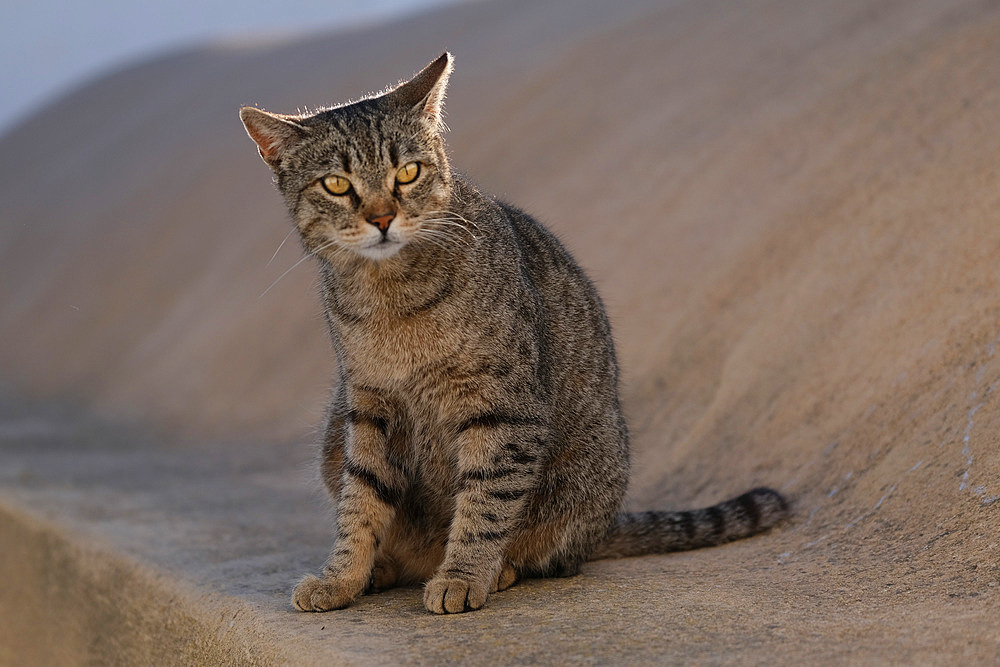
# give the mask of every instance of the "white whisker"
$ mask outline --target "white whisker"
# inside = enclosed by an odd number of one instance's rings
[[[433,231],[451,236],[455,235],[460,231],[466,233],[473,240],[478,240],[479,237],[469,229],[460,223],[444,220],[423,220],[425,226],[421,228],[422,230]]]
[[[316,255],[323,250],[335,244],[335,241],[331,241],[308,253],[301,258],[296,263],[286,270],[259,295],[258,299],[262,298],[279,282],[290,272],[311,256]]]
[[[446,238],[452,238],[457,236],[449,230],[431,228],[429,227],[424,227],[419,230],[415,233],[419,234],[424,233],[422,234],[434,235]]]
[[[444,240],[465,242],[465,240],[453,234],[444,231],[424,228],[415,233],[415,236],[421,236],[439,238]]]
[[[447,249],[449,246],[443,242],[439,240],[428,237],[415,237],[420,241],[424,241],[431,244],[443,249]]]
[[[426,214],[430,215],[447,214],[445,219],[450,219],[461,220],[475,228],[480,229],[478,224],[451,210],[436,210],[432,211],[427,211]]]
[[[440,224],[442,225],[456,227],[464,230],[469,231],[468,227],[458,221],[446,219],[429,219],[422,222],[432,224]]]
[[[271,264],[285,243],[291,235],[291,234],[297,230],[293,227],[286,235],[280,243],[270,259],[268,261],[265,266],[265,268]]]
[[[414,238],[419,239],[426,240],[434,243],[440,247],[450,247],[458,243],[468,245],[468,242],[453,235],[426,229],[423,229],[414,234]]]
[[[449,249],[455,247],[456,245],[455,241],[449,237],[437,235],[425,234],[416,234],[413,238],[418,241],[425,241],[433,244],[442,249]]]

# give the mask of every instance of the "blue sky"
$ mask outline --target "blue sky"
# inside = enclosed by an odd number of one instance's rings
[[[238,0],[63,0],[7,0],[0,31],[0,134],[34,109],[80,83],[127,62],[212,39],[251,36],[277,37],[373,22],[453,0]]]

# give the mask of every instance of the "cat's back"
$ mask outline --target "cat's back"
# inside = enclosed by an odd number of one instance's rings
[[[538,357],[539,372],[549,390],[551,404],[561,406],[553,414],[558,432],[576,431],[582,423],[602,422],[617,433],[608,442],[621,443],[625,441],[626,431],[619,405],[618,392],[619,373],[609,321],[599,294],[590,280],[556,236],[535,218],[515,206],[482,194],[464,182],[459,188],[469,215],[488,216],[492,231],[485,247],[493,262],[501,255],[508,271],[512,268],[523,288],[522,301],[526,309],[534,310],[532,320],[540,353]]]
[[[596,290],[587,276],[556,236],[537,219],[516,206],[481,192],[460,176],[455,176],[455,193],[457,205],[463,216],[480,225],[485,221],[492,229],[486,250],[491,256],[503,255],[527,281],[531,289],[538,291],[545,301],[545,307],[557,310],[561,307],[586,308],[604,320],[604,307]]]

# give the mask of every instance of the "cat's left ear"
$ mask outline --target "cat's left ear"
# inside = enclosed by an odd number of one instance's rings
[[[272,169],[276,167],[282,154],[302,140],[305,136],[307,131],[304,127],[294,121],[292,117],[266,112],[254,107],[243,107],[240,111],[240,117],[248,134],[257,145],[262,158]]]
[[[410,80],[390,92],[386,95],[404,109],[420,114],[427,120],[436,125],[440,124],[447,84],[453,68],[454,57],[446,51]]]

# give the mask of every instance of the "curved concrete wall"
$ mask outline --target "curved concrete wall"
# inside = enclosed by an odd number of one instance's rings
[[[144,64],[94,83],[53,105],[0,141],[0,360],[5,382],[16,394],[77,402],[103,414],[203,435],[261,439],[302,438],[319,418],[333,366],[307,262],[259,296],[300,254],[292,239],[268,262],[289,228],[278,197],[236,117],[239,105],[254,102],[277,112],[341,101],[405,77],[448,47],[458,60],[447,104],[453,163],[483,185],[539,215],[562,237],[600,286],[611,313],[624,369],[624,399],[635,436],[634,503],[638,507],[707,503],[757,483],[773,484],[796,499],[796,519],[779,535],[780,563],[798,571],[803,585],[833,570],[856,590],[887,596],[886,581],[905,597],[940,600],[995,591],[1000,473],[1000,416],[994,392],[1000,379],[1000,131],[1000,12],[977,2],[808,1],[636,4],[609,10],[558,0],[550,3],[472,4],[390,26],[278,45],[207,48]]]

